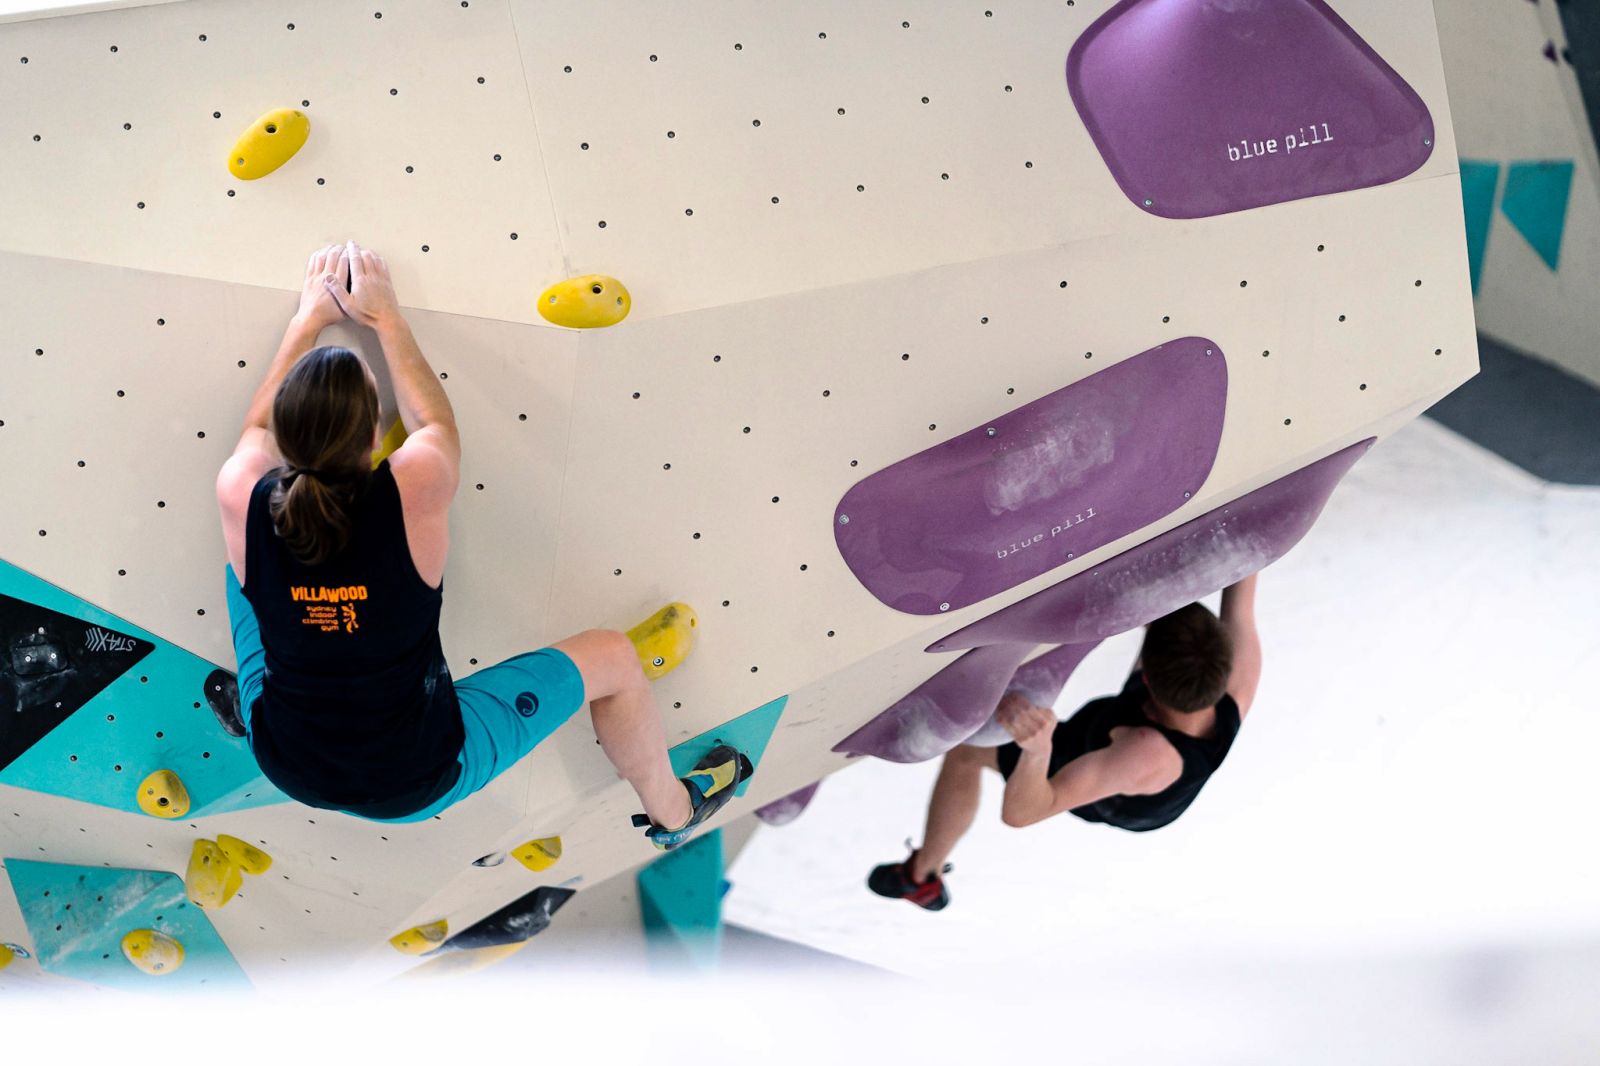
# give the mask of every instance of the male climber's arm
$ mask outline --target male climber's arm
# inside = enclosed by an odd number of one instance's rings
[[[1007,825],[1021,827],[1039,822],[1062,812],[1117,795],[1147,795],[1161,792],[1181,777],[1182,761],[1175,748],[1154,729],[1142,727],[1118,727],[1112,731],[1112,744],[1075,758],[1046,780],[1042,792],[1034,784],[1018,796],[1017,802],[1002,812]],[[1011,800],[1009,780],[1006,801]]]
[[[1017,764],[1007,779],[1002,804],[1002,821],[1009,826],[1024,826],[1040,819],[1053,801],[1049,772],[1056,718],[1050,711],[1032,703],[1016,693],[1006,693],[996,712],[997,719],[1021,749]]]
[[[1261,674],[1263,656],[1255,619],[1254,603],[1257,575],[1252,574],[1223,591],[1220,620],[1229,631],[1233,642],[1233,665],[1226,691],[1238,705],[1241,720],[1246,716],[1254,700]]]

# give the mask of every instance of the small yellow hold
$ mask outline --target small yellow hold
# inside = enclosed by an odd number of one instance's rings
[[[0,944],[0,970],[4,970],[16,957],[13,949],[8,945],[4,944]]]
[[[140,809],[153,816],[170,819],[184,816],[190,809],[191,801],[186,789],[179,777],[171,770],[158,770],[145,778],[138,787],[137,800]]]
[[[149,929],[139,929],[129,933],[121,940],[121,949],[127,960],[144,973],[159,976],[172,973],[182,965],[185,955],[184,948],[178,940],[162,932]]]
[[[628,631],[627,635],[634,645],[646,675],[652,681],[670,672],[683,662],[693,649],[698,621],[695,611],[687,604],[675,601]]]
[[[603,275],[585,275],[559,282],[546,289],[539,298],[538,310],[542,317],[554,324],[571,328],[597,328],[615,325],[626,318],[631,308],[631,297],[625,286],[617,279]]]
[[[513,850],[511,855],[531,871],[540,872],[553,866],[562,857],[562,844],[560,836],[536,839],[525,843]]]
[[[410,955],[420,955],[437,947],[443,943],[448,933],[448,922],[444,918],[434,922],[413,928],[390,938],[391,945],[403,953]]]
[[[270,868],[273,860],[268,854],[256,847],[236,837],[219,833],[216,843],[227,859],[238,867],[244,873],[254,875],[262,874]]]
[[[298,152],[308,138],[310,126],[308,117],[298,109],[284,108],[271,111],[263,115],[241,135],[232,147],[228,161],[228,168],[235,177],[245,180],[258,179],[278,169]]]
[[[232,898],[242,884],[241,868],[231,860],[215,842],[203,839],[195,841],[185,879],[188,898],[201,908],[221,908]]]
[[[397,419],[381,440],[379,448],[372,455],[371,469],[376,470],[382,461],[390,457],[406,440],[408,435],[406,431],[402,420]]]

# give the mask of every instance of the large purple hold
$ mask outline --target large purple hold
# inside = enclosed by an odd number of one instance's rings
[[[1118,185],[1136,205],[1153,214],[1174,219],[1198,218],[1393,182],[1416,171],[1431,155],[1435,125],[1420,96],[1322,0],[1122,0],[1084,32],[1068,54],[1067,78],[1073,101]]]
[[[1102,642],[1098,640],[1084,644],[1064,645],[1031,660],[1019,668],[1001,695],[1014,692],[1036,705],[1049,709],[1054,706],[1067,682],[1088,653]],[[962,743],[983,747],[999,746],[1013,740],[1010,734],[991,713],[990,719]]]
[[[765,824],[776,827],[788,824],[798,818],[812,801],[821,784],[820,780],[758,808],[754,812],[757,818]]]
[[[862,479],[845,494],[834,515],[834,534],[843,559],[861,583],[886,606],[915,615],[956,610],[1002,592],[1139,529],[1175,510],[1204,483],[1214,460],[1226,409],[1228,369],[1221,349],[1207,339],[1188,336],[1144,352]]]
[[[1313,525],[1340,480],[1374,442],[1371,437],[1301,469],[964,628],[925,649],[938,652],[1023,642],[1072,644],[1101,639],[1139,626],[1260,570],[1289,551]]]

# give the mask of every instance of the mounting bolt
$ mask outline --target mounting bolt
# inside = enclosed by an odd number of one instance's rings
[[[654,657],[653,660],[653,665],[658,668],[664,666],[664,658],[660,657]]]
[[[848,525],[850,520],[848,515],[840,515],[837,522],[841,525]]]
[[[1185,491],[1183,495],[1185,499],[1191,498],[1191,494],[1189,491]]]
[[[940,605],[940,611],[947,611],[951,608],[949,602],[945,602]]]
[[[1069,561],[1074,558],[1074,553],[1068,552],[1066,557]]]
[[[1145,207],[1149,207],[1153,206],[1153,200],[1146,198],[1143,202]]]
[[[989,427],[986,431],[986,435],[991,438],[995,437],[997,434],[997,430],[993,427]]]

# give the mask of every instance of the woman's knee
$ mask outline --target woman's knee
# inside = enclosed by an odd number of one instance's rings
[[[574,660],[584,678],[588,700],[607,697],[646,682],[636,651],[626,634],[616,630],[592,629],[553,645]]]

